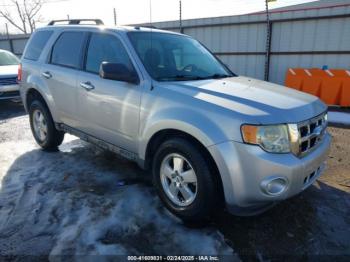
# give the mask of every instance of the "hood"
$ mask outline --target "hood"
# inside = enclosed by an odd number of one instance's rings
[[[316,97],[296,90],[279,85],[267,82],[246,77],[233,77],[220,80],[209,80],[199,81],[173,82],[166,87],[193,97],[195,98],[222,108],[227,109],[236,114],[237,117],[255,122],[259,124],[290,123],[295,123],[309,119],[324,112],[328,107]]]
[[[0,78],[12,77],[16,77],[18,74],[18,65],[11,65],[9,66],[0,66]]]

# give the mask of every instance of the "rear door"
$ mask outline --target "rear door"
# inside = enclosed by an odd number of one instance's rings
[[[35,80],[38,79],[42,81],[41,73],[41,69],[42,65],[46,63],[45,55],[47,56],[46,46],[53,41],[52,36],[54,32],[51,30],[38,30],[32,34],[28,43],[25,48],[24,53],[21,60],[22,68],[22,79],[20,83],[21,88],[20,88],[22,99],[25,99],[25,95],[26,95],[24,91],[29,89],[34,86]],[[47,89],[47,82],[43,86]]]
[[[61,122],[76,128],[78,115],[77,112],[77,76],[82,67],[82,60],[84,46],[86,43],[87,33],[79,31],[63,31],[57,39],[52,48],[48,64],[44,65],[41,69],[41,75],[44,80],[47,81],[47,85],[51,92],[55,106]]]
[[[140,85],[133,84],[119,81],[103,79],[99,77],[99,70],[102,62],[120,63],[131,69],[135,68],[126,49],[121,41],[116,35],[105,32],[97,33],[91,33],[88,43],[86,54],[86,60],[83,71],[79,73],[77,87],[78,85],[78,94],[79,116],[80,122],[79,129],[98,138],[123,148],[132,152],[136,152],[136,144],[139,127],[139,116],[141,93]],[[91,86],[88,89],[86,85]]]

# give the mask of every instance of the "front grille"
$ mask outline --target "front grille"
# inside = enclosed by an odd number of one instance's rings
[[[301,156],[305,156],[306,155],[317,147],[322,140],[325,133],[325,132],[327,125],[326,113],[324,113],[312,119],[311,119],[298,124],[299,138],[300,136],[299,145],[299,151]]]
[[[6,78],[0,78],[0,86],[13,85],[17,84],[17,77],[10,77]]]

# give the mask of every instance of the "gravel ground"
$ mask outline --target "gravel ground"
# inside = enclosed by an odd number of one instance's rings
[[[36,145],[31,135],[27,117],[19,104],[0,102],[0,255],[12,258],[19,258],[37,255],[53,258],[57,255],[67,255],[154,254],[190,254],[223,255],[230,260],[254,260],[269,261],[275,258],[290,257],[304,259],[346,259],[350,254],[350,147],[349,139],[350,129],[329,128],[333,141],[326,173],[312,186],[297,196],[281,203],[269,211],[257,217],[235,217],[223,211],[209,225],[184,225],[165,210],[156,195],[149,181],[148,174],[141,170],[134,164],[102,151],[72,136],[67,136],[59,151],[52,153],[43,152]]]

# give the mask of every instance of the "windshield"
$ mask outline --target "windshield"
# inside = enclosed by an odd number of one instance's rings
[[[175,34],[152,32],[132,32],[128,34],[131,42],[149,74],[157,81],[174,81],[197,80],[205,79],[222,78],[234,76],[234,74],[228,69],[205,48],[197,41],[189,37]]]
[[[17,57],[10,53],[6,51],[0,51],[0,66],[19,65],[19,59]]]

